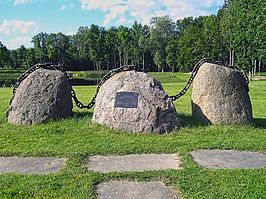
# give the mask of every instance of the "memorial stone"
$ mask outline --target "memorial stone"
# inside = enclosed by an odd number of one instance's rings
[[[178,129],[180,125],[175,108],[159,81],[156,80],[146,73],[132,70],[132,71],[121,72],[108,79],[101,87],[96,99],[96,105],[93,116],[93,121],[116,129],[127,130],[134,132],[145,132],[166,133]]]

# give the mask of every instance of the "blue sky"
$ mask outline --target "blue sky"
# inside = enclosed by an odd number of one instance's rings
[[[192,16],[215,14],[219,8],[223,4],[223,0],[0,0],[0,41],[10,49],[14,49],[19,47],[23,44],[27,47],[31,47],[31,38],[35,35],[40,32],[54,33],[61,32],[68,35],[74,34],[80,26],[90,26],[91,24],[95,24],[106,27],[124,25],[129,26],[136,20],[143,23],[148,24],[150,20],[153,16],[161,16],[168,15],[175,20],[185,17]]]

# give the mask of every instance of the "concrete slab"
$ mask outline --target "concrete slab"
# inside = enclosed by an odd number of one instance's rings
[[[89,157],[88,168],[88,170],[98,171],[103,173],[114,172],[141,171],[152,170],[175,169],[179,169],[179,158],[178,154],[144,154],[140,155],[136,155],[114,156],[93,156]]]
[[[173,190],[167,187],[161,182],[150,182],[146,183],[140,182],[116,181],[109,181],[111,182],[104,183],[97,185],[97,191],[96,189],[98,199],[176,199],[178,198]]]
[[[0,173],[10,173],[31,174],[44,174],[53,173],[58,171],[65,165],[66,159],[62,158],[32,158],[6,157],[0,157]]]
[[[240,168],[265,168],[266,166],[266,154],[254,152],[245,151],[225,150],[197,150],[190,153],[195,161],[201,165],[208,168],[228,168],[233,169]]]

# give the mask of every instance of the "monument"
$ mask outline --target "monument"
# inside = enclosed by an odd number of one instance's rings
[[[93,121],[116,129],[127,130],[133,132],[152,132],[161,134],[169,132],[180,128],[180,125],[174,105],[165,92],[160,82],[154,79],[146,73],[132,70],[118,73],[113,76],[102,85],[96,99],[96,105],[93,116]]]

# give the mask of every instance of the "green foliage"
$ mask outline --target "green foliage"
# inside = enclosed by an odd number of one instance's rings
[[[166,70],[166,50],[167,44],[171,36],[173,36],[175,32],[175,25],[171,18],[170,19],[168,15],[164,17],[156,17],[152,18],[151,23],[150,43],[151,47],[151,51],[154,56],[154,62],[158,68],[162,70],[162,71]]]
[[[151,19],[150,25],[146,25],[136,22],[130,27],[123,26],[106,28],[95,25],[80,27],[75,35],[67,36],[61,33],[39,33],[32,38],[33,48],[26,49],[24,46],[14,50],[8,50],[4,45],[0,43],[0,68],[28,68],[36,63],[51,62],[65,66],[69,70],[109,70],[124,65],[136,65],[150,71],[160,70],[167,71],[181,70],[186,72],[190,71],[196,62],[203,57],[207,57],[248,70],[256,72],[257,68],[265,70],[266,56],[266,28],[265,16],[266,8],[265,0],[228,0],[216,15],[194,17],[188,17],[175,22],[168,16],[155,17]]]
[[[7,48],[1,43],[1,40],[0,43],[0,68],[8,68],[10,67],[9,62],[9,52]]]
[[[17,79],[24,71],[25,70],[0,70],[0,87],[6,86],[11,87],[9,86],[14,86]]]
[[[99,71],[74,71],[76,72],[72,71],[69,71],[68,74],[75,79],[88,79],[93,80],[97,79],[99,80],[103,78],[108,72],[109,71],[103,70]]]
[[[219,14],[221,27],[222,28],[223,44],[231,54],[232,58],[238,66],[247,70],[252,60],[260,60],[265,62],[266,43],[264,38],[266,38],[265,19],[266,4],[264,0],[230,0],[222,9]],[[232,60],[231,61],[229,57],[229,63],[234,64]]]

